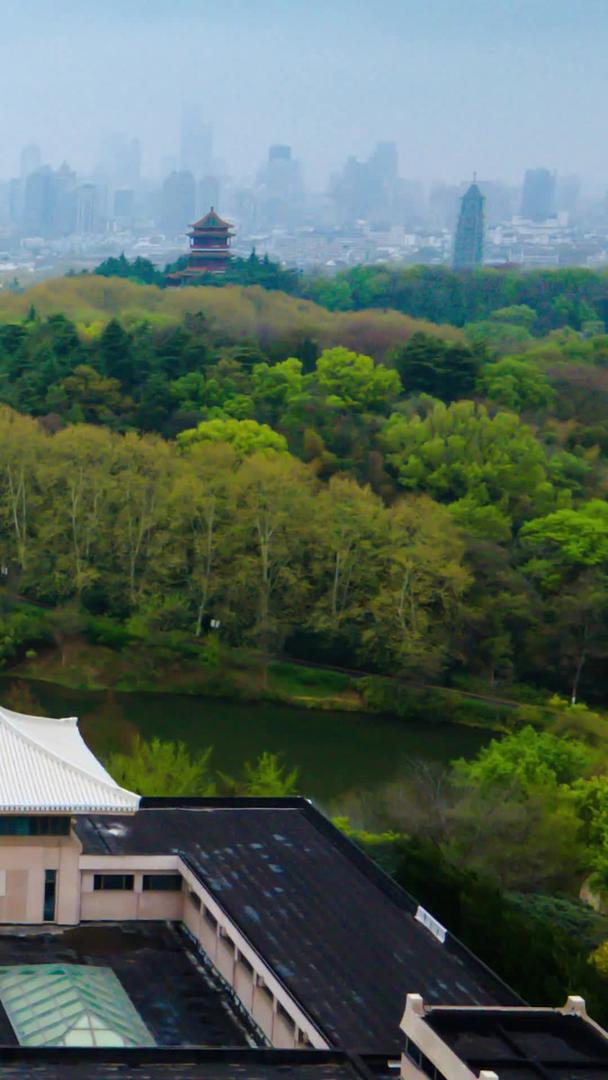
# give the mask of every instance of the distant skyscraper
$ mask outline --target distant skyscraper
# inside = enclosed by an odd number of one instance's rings
[[[265,196],[272,199],[280,199],[291,200],[301,196],[302,186],[301,166],[292,156],[292,148],[287,145],[274,145],[269,147],[267,164],[263,166],[258,175],[258,182],[265,190]]]
[[[293,158],[291,146],[281,144],[277,144],[269,147],[267,162],[259,170],[257,178],[257,194],[259,206],[260,222],[261,227],[292,227],[298,222],[303,196],[301,164]]]
[[[119,225],[126,226],[130,225],[133,221],[135,204],[134,193],[133,189],[119,189],[114,193],[113,208],[113,214],[114,218]]]
[[[121,133],[114,133],[105,140],[103,151],[103,159],[104,171],[108,176],[113,186],[136,188],[139,184],[141,172],[141,146],[138,138],[131,138]]]
[[[559,212],[566,212],[570,215],[576,214],[580,195],[580,178],[576,175],[558,176],[556,183],[556,195],[555,199],[556,209]]]
[[[521,215],[525,219],[538,222],[547,220],[555,214],[555,175],[545,168],[528,169],[525,174],[522,196]]]
[[[49,236],[53,231],[53,223],[55,198],[54,175],[53,170],[47,165],[36,170],[27,177],[25,184],[23,215],[23,227],[27,236]]]
[[[181,171],[172,173],[165,181],[162,188],[161,209],[161,227],[170,235],[185,233],[194,220],[196,205],[196,190],[194,177],[190,171]]]
[[[484,199],[475,181],[465,193],[462,199],[455,237],[453,260],[454,269],[470,269],[482,264],[483,256],[484,221]]]
[[[86,183],[79,186],[76,192],[76,232],[81,235],[92,235],[101,231],[100,196],[98,187],[91,183]]]
[[[41,166],[42,161],[40,148],[34,144],[30,144],[22,149],[20,157],[20,177],[24,180]]]
[[[197,178],[210,173],[212,165],[212,126],[203,122],[201,109],[196,105],[190,104],[183,107],[182,115],[180,145],[180,170],[190,172]]]
[[[210,206],[218,206],[220,203],[220,195],[221,191],[219,178],[211,175],[207,175],[200,179],[197,185],[196,214],[198,218],[208,211]]]
[[[292,157],[292,151],[291,146],[284,144],[276,144],[269,147],[268,156],[268,162],[285,161],[291,161]]]
[[[341,174],[333,180],[331,193],[336,203],[336,209],[339,219],[344,222],[351,222],[359,218],[370,220],[383,224],[390,223],[394,218],[398,202],[398,179],[399,165],[396,145],[391,142],[382,142],[377,144],[373,153],[366,162],[361,162],[352,156],[348,159]]]
[[[399,169],[398,154],[395,142],[379,142],[368,162],[368,170],[378,185],[392,185],[397,181]]]

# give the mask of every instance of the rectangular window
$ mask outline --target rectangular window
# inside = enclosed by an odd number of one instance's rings
[[[211,912],[205,907],[204,915],[207,922],[215,931],[218,925],[217,920]]]
[[[134,874],[94,874],[94,891],[132,891],[134,887]]]
[[[295,1024],[292,1018],[287,1011],[283,1005],[279,1002],[277,1002],[277,1013],[290,1028],[295,1028]]]
[[[52,835],[57,836],[69,834],[70,826],[70,816],[18,816],[0,815],[0,835],[7,836],[35,836]]]
[[[44,895],[43,914],[43,921],[48,922],[55,921],[56,887],[57,871],[53,869],[47,869],[45,872]]]
[[[201,901],[198,895],[193,891],[189,890],[188,896],[190,901],[197,910],[200,910],[201,906]]]
[[[143,874],[143,891],[181,891],[182,885],[182,879],[180,874]]]

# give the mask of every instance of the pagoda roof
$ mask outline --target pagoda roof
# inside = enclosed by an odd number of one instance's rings
[[[139,808],[139,796],[120,787],[107,772],[85,744],[79,732],[77,717],[57,719],[25,715],[0,707],[0,813],[75,813],[106,812],[133,813]]]
[[[232,229],[232,224],[222,219],[212,206],[208,213],[189,227],[193,229]]]

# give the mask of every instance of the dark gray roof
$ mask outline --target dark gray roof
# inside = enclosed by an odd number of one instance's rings
[[[200,965],[185,933],[163,922],[139,922],[135,923],[82,924],[72,928],[32,929],[3,928],[0,932],[0,966],[11,965],[62,963],[107,966],[114,972],[157,1044],[163,1046],[203,1045],[210,1047],[246,1047],[257,1042],[257,1030],[242,1011],[235,1008],[232,997],[210,971]],[[17,1041],[5,1011],[0,1004],[0,1046],[4,1049]]]
[[[24,1050],[20,1048],[3,1052],[0,1061],[0,1080],[21,1080],[25,1077],[34,1077],[38,1080],[106,1080],[125,1077],[141,1080],[251,1080],[372,1080],[372,1076],[363,1063],[338,1052],[309,1051],[246,1050],[242,1051],[197,1049],[168,1051],[88,1050],[74,1049],[54,1051],[46,1048]]]
[[[189,800],[178,805],[150,799],[133,817],[94,816],[78,818],[77,829],[85,854],[181,853],[196,874],[333,1045],[362,1053],[392,1054],[400,1050],[399,1026],[407,992],[419,992],[429,1004],[520,1004],[518,997],[449,935],[444,945],[414,919],[415,903],[304,800]]]
[[[0,1058],[0,1080],[23,1080],[107,1080],[111,1077],[128,1077],[140,1080],[163,1080],[166,1076],[176,1080],[294,1080],[388,1080],[387,1062],[370,1062],[369,1066],[359,1059],[338,1051],[310,1050],[210,1050],[197,1047],[171,1050],[112,1049],[98,1050],[75,1048],[64,1049],[18,1047],[3,1049]]]
[[[501,1080],[605,1080],[608,1076],[608,1040],[592,1025],[579,1015],[565,1015],[554,1010],[535,1009],[470,1011],[457,1009],[447,1010],[433,1008],[425,1016],[426,1021],[476,1075],[483,1069],[496,1072]]]

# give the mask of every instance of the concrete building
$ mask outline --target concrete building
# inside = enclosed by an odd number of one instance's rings
[[[566,1066],[576,1051],[576,1080],[596,1080],[608,1074],[608,1042],[603,1032],[571,1004],[565,1012],[528,1009],[516,995],[304,799],[142,799],[117,785],[83,743],[74,718],[58,720],[25,716],[0,708],[0,1061],[0,1080],[34,1075],[40,1080],[122,1077],[225,1080],[386,1078],[400,1076],[408,1080],[513,1080],[563,1080],[568,1071],[543,1071],[501,1071],[502,1060],[489,1036],[471,1047],[470,1031],[508,1029],[513,1044],[522,1025],[540,1025],[547,1038],[575,1012],[579,1022],[571,1049],[561,1050]]]
[[[522,1007],[517,1008],[451,1007],[426,1005],[419,994],[407,996],[406,1008],[401,1025],[405,1038],[401,1075],[404,1080],[599,1080],[608,1076],[608,1034],[588,1017],[583,999],[571,995],[564,1007],[553,1009]]]

